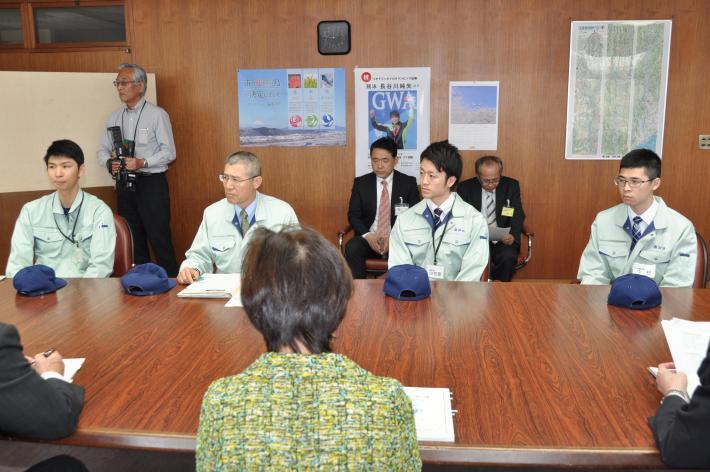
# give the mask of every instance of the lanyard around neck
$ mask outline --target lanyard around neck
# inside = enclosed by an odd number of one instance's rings
[[[79,218],[81,209],[82,208],[85,195],[82,190],[82,198],[79,206],[77,212],[75,221],[70,236],[66,235],[61,229],[57,223],[56,216],[52,210],[53,217],[56,227],[62,236],[73,244],[78,244],[75,239],[75,232]],[[54,198],[56,201],[56,192]],[[69,213],[66,214],[67,218],[68,218]]]

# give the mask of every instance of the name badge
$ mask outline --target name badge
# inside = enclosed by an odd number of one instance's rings
[[[440,265],[427,265],[425,268],[427,272],[430,279],[435,279],[435,280],[439,279],[444,279],[444,267]]]
[[[632,274],[642,275],[646,276],[650,278],[655,278],[656,270],[656,265],[652,264],[648,264],[634,263],[632,267]]]
[[[396,203],[394,207],[394,212],[395,216],[399,216],[404,213],[409,209],[409,205],[406,203]]]
[[[515,208],[511,207],[504,206],[502,209],[502,216],[507,217],[513,217],[514,213],[514,209]]]

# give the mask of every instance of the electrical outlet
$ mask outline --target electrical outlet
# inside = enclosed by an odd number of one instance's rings
[[[698,146],[700,150],[710,150],[710,135],[699,135]]]

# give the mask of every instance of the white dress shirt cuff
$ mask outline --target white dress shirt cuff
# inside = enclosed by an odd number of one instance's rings
[[[39,375],[45,380],[52,379],[58,379],[66,382],[67,380],[63,375],[58,373],[59,372],[51,371],[47,371]]]

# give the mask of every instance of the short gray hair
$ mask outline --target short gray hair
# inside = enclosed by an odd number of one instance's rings
[[[145,70],[140,66],[136,64],[124,63],[118,65],[118,70],[120,71],[124,69],[132,69],[133,73],[133,80],[136,84],[140,83],[144,83],[144,88],[140,95],[142,97],[144,96],[147,90],[147,74]]]
[[[481,166],[482,167],[485,165],[489,165],[498,164],[501,175],[503,171],[503,162],[499,157],[491,155],[487,155],[478,159],[475,163],[475,170],[477,175],[480,175]]]
[[[225,165],[232,165],[241,163],[246,165],[251,174],[250,177],[261,176],[261,163],[258,157],[253,153],[246,151],[236,151],[228,156],[225,161]]]

